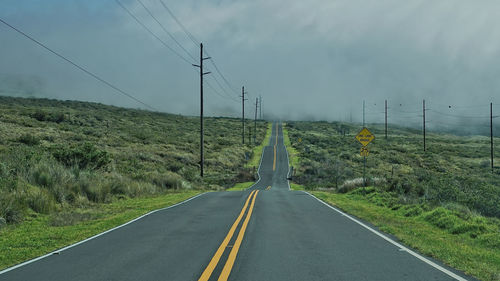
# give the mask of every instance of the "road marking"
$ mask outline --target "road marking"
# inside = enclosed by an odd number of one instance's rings
[[[113,231],[135,222],[141,219],[154,213],[172,208],[188,202],[208,193],[209,192],[205,192],[192,197],[171,206],[154,210],[136,218],[116,227],[95,235],[86,239],[70,245],[60,249],[54,251],[47,254],[27,261],[0,271],[0,275],[21,267],[35,262],[55,254],[59,254],[64,251],[84,243],[99,237]]]
[[[198,280],[203,281],[209,280],[210,277],[218,263],[221,257],[229,243],[233,235],[247,208],[249,202],[253,195],[259,192],[254,190],[250,194],[247,199],[239,215],[233,224],[225,238],[212,258],[210,262]],[[253,207],[253,202],[252,205]]]
[[[241,228],[237,238],[230,253],[225,265],[220,276],[219,275],[218,281],[226,281],[228,278],[230,274],[236,258],[244,236],[247,227],[252,214],[256,198],[258,194],[259,190],[258,189],[253,197],[252,202],[250,208]]]
[[[279,126],[277,122],[276,125],[276,141],[275,146],[279,145],[278,144],[278,140],[279,130]]]
[[[269,186],[265,189],[268,190],[272,189],[271,188],[271,186]]]
[[[265,151],[267,146],[263,148],[259,165],[257,172],[258,177],[258,181],[256,182],[251,186],[244,190],[249,190],[251,189],[258,184],[261,180],[260,169],[261,171],[262,162],[264,157]],[[272,140],[272,135],[269,140],[269,144],[270,144]]]
[[[273,171],[277,170],[276,169],[276,165],[277,153],[277,149],[275,145],[274,147],[274,158],[273,167]]]
[[[316,197],[308,192],[304,191],[303,192],[309,195],[331,209],[339,213],[373,233],[390,243],[399,248],[399,251],[405,251],[409,254],[440,271],[453,278],[460,281],[468,281],[465,279],[445,268],[439,265],[419,254],[398,243],[386,236],[349,215],[334,207]]]

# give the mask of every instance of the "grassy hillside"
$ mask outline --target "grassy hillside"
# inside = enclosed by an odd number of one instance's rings
[[[489,159],[489,138],[478,136],[461,137],[453,135],[430,133],[427,140],[427,151],[423,152],[422,137],[419,131],[401,128],[391,129],[389,137],[385,140],[382,126],[367,126],[377,137],[369,146],[370,154],[367,158],[367,187],[363,187],[363,159],[359,154],[361,145],[353,138],[362,127],[350,124],[319,122],[289,122],[287,127],[290,144],[295,152],[295,182],[302,185],[291,184],[294,189],[308,189],[317,197],[348,212],[372,223],[384,231],[394,235],[410,246],[427,255],[435,257],[454,267],[483,280],[500,280],[500,174],[497,166],[492,174]],[[500,156],[500,149],[496,149],[495,153]]]
[[[162,194],[170,190],[205,189],[219,189],[228,187],[237,182],[253,180],[252,168],[245,168],[246,160],[252,157],[253,146],[241,146],[240,119],[218,118],[207,118],[205,124],[205,165],[206,177],[202,180],[199,175],[199,118],[189,117],[107,106],[94,103],[0,97],[0,225],[20,222],[32,211],[39,214],[55,214],[65,210],[85,208],[94,204],[109,203],[121,199]],[[257,134],[257,143],[261,143],[266,133],[267,123],[259,122]]]
[[[392,129],[387,140],[385,140],[382,127],[372,126],[368,128],[375,134],[376,138],[369,146],[370,154],[367,158],[367,166],[366,173],[369,185],[375,185],[393,194],[403,203],[427,203],[435,205],[452,204],[457,203],[486,216],[500,217],[500,170],[497,166],[492,174],[490,166],[490,149],[488,137],[474,136],[469,137],[432,133],[427,135],[427,152],[423,151],[422,137],[419,131],[406,129]],[[341,192],[346,192],[360,185],[363,172],[363,159],[359,152],[361,145],[353,138],[361,128],[347,124],[318,122],[314,123],[304,122],[290,122],[288,126],[292,147],[298,151],[300,162],[296,170],[296,182],[304,185],[310,189],[319,188],[333,188]],[[500,156],[500,145],[495,150],[496,155]],[[340,133],[346,130],[351,133],[345,135]]]

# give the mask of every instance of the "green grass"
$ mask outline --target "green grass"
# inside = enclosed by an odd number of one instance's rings
[[[370,155],[367,159],[366,171],[369,188],[362,188],[363,159],[359,154],[360,145],[353,137],[362,128],[357,124],[334,122],[287,122],[286,130],[290,142],[286,144],[292,147],[299,156],[295,166],[294,182],[290,186],[295,190],[308,190],[321,199],[378,226],[381,230],[396,236],[404,243],[427,255],[434,257],[456,268],[483,280],[500,280],[500,194],[500,171],[497,166],[492,174],[489,164],[489,138],[484,136],[459,136],[435,132],[428,133],[426,153],[422,148],[422,137],[418,130],[391,126],[389,130],[389,139],[383,138],[383,126],[371,123],[367,127],[378,137],[369,145]],[[495,154],[500,154],[500,148],[495,145]]]
[[[311,191],[312,194],[330,204],[338,207],[348,213],[370,222],[383,231],[394,235],[407,245],[426,255],[436,258],[457,269],[483,280],[500,281],[500,219],[487,219],[469,212],[462,208],[458,207],[453,210],[441,207],[433,209],[420,205],[405,205],[390,203],[391,198],[373,188],[367,188],[366,190],[360,189],[344,194],[331,192]]]
[[[229,191],[240,191],[244,190],[248,188],[254,184],[256,183],[254,182],[245,182],[241,183],[238,183],[236,184],[232,187],[226,190]]]
[[[283,124],[284,146],[285,145],[289,155],[289,164],[294,167],[298,167],[299,165],[299,154],[298,152],[291,143],[291,141],[289,137],[289,134],[286,123]],[[299,142],[299,138],[297,138],[297,142]]]
[[[205,174],[203,180],[199,174],[199,118],[116,107],[84,102],[0,97],[0,217],[10,224],[22,222],[30,211],[47,214],[89,203],[105,203],[122,198],[131,198],[161,194],[167,190],[200,189],[222,190],[238,182],[254,180],[254,171],[247,167],[247,158],[255,148],[251,145],[241,145],[240,124],[240,120],[233,118],[205,118]],[[260,143],[264,140],[268,126],[268,122],[258,122],[256,142]]]
[[[304,190],[304,186],[302,185],[290,182],[290,186],[291,190]]]
[[[383,125],[368,125],[369,129],[378,137],[368,146],[370,154],[367,158],[366,174],[369,182],[382,190],[393,193],[409,204],[423,202],[435,206],[451,203],[460,204],[485,216],[500,217],[500,170],[496,166],[493,174],[489,165],[489,138],[484,136],[458,136],[433,132],[428,133],[426,153],[422,148],[422,137],[418,131],[404,128],[390,128],[389,138],[385,140],[383,136]],[[358,187],[363,174],[363,158],[359,154],[360,144],[353,138],[360,129],[360,125],[335,122],[288,122],[286,128],[293,147],[298,155],[298,164],[294,164],[294,182],[305,185],[305,189],[332,188],[340,192],[346,192]],[[495,154],[500,154],[500,146],[495,146]],[[342,134],[346,130],[351,133]]]
[[[42,255],[92,236],[122,224],[148,212],[175,204],[201,193],[203,191],[189,190],[173,191],[153,197],[148,197],[118,200],[108,204],[91,204],[85,208],[74,208],[51,214],[41,214],[30,211],[24,222],[20,224],[10,225],[0,230],[0,269],[5,268]],[[71,225],[66,225],[71,217]],[[65,217],[61,222],[60,217]]]
[[[15,98],[0,96],[0,222],[7,222],[0,225],[0,267],[5,267],[46,253],[113,227],[154,209],[170,205],[207,190],[222,190],[238,182],[254,181],[253,169],[247,168],[247,158],[255,150],[251,144],[241,145],[240,118],[205,118],[205,175],[202,179],[199,174],[199,118],[116,107],[86,102]],[[257,125],[256,143],[263,143],[269,123],[260,121]]]
[[[272,123],[268,123],[265,137],[263,138],[261,143],[259,146],[255,146],[252,151],[252,155],[251,158],[245,165],[246,168],[253,168],[257,169],[257,168],[260,164],[260,162],[264,147],[268,145],[270,139],[272,134]]]

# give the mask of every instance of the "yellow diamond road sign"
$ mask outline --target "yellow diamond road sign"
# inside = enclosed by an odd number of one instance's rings
[[[358,134],[356,137],[357,140],[364,146],[366,146],[375,139],[375,137],[367,128],[363,128]]]

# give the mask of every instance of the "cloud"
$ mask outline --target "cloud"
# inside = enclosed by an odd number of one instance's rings
[[[206,0],[164,1],[195,37],[203,42],[233,86],[222,90],[211,76],[205,79],[224,96],[229,95],[235,100],[244,84],[252,99],[260,95],[264,96],[265,110],[277,118],[310,119],[350,119],[361,120],[361,100],[380,105],[387,99],[391,105],[402,105],[408,111],[420,110],[421,100],[425,98],[429,104],[449,104],[458,105],[487,104],[494,99],[499,88],[500,48],[500,3],[490,0],[481,1],[449,0],[434,1],[424,0],[379,0],[375,1],[355,0],[265,1]],[[42,1],[28,1],[21,4],[11,0],[0,14],[69,56],[165,111],[196,115],[198,111],[198,77],[190,65],[179,59],[148,34],[113,1]],[[7,61],[0,68],[1,73],[23,73],[45,78],[46,91],[54,90],[60,96],[79,97],[133,107],[134,103],[119,99],[109,90],[32,46],[25,40],[1,27],[0,36],[8,39],[0,55],[0,61]],[[191,42],[157,0],[142,0],[194,58],[198,56],[197,46]],[[166,42],[187,57],[161,29],[137,1],[122,1],[131,11]],[[240,105],[228,98],[222,98],[207,87],[207,110],[216,116],[223,112],[239,112]],[[214,76],[224,84],[212,65],[207,62]]]

